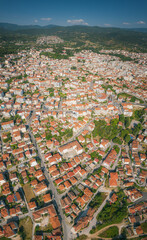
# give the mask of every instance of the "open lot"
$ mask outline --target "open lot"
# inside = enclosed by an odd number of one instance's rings
[[[21,233],[21,237],[22,235],[24,240],[28,240],[32,239],[32,230],[33,226],[32,221],[30,217],[27,217],[25,218],[21,220],[20,219],[19,226],[19,230]]]
[[[35,198],[35,194],[34,194],[33,190],[29,184],[25,184],[23,187],[23,188],[25,195],[25,196],[27,200],[27,202],[31,202],[29,201],[33,198]]]

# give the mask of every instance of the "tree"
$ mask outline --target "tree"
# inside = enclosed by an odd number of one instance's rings
[[[54,95],[54,93],[52,91],[50,94],[50,97],[53,97]]]
[[[125,135],[124,139],[126,143],[130,143],[129,142],[131,139],[130,135],[126,134],[128,135]]]
[[[133,102],[135,102],[136,98],[135,96],[132,96],[130,101]]]
[[[133,135],[135,135],[135,136],[140,132],[138,131],[142,130],[142,125],[140,123],[138,124],[134,127],[132,131]]]
[[[24,227],[22,225],[19,229],[19,233],[21,236],[23,240],[26,238],[26,234],[24,230]]]
[[[144,120],[144,117],[143,117],[145,113],[145,110],[143,109],[139,110],[135,110],[134,112],[134,115],[135,119],[141,122],[145,121]]]
[[[121,145],[122,143],[122,141],[117,137],[116,136],[113,140],[113,142],[118,144]]]
[[[71,69],[72,70],[77,70],[77,67],[76,66],[72,66]]]
[[[115,146],[113,147],[117,154],[118,154],[120,149],[117,145],[113,145]]]
[[[123,114],[122,113],[119,117],[119,122],[120,120],[123,124],[125,120],[125,118]]]
[[[130,118],[129,117],[125,117],[125,127],[128,128],[130,124]]]
[[[52,136],[51,131],[50,130],[46,132],[46,140],[51,140]]]

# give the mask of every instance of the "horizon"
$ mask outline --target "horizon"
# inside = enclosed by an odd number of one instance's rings
[[[123,26],[125,27],[106,26],[92,25],[84,25],[80,24],[82,25],[78,24],[80,25],[75,24],[71,25],[58,25],[53,23],[51,24],[42,25],[38,24],[20,24],[16,23],[4,22],[0,22],[0,24],[10,24],[20,26],[37,26],[42,27],[53,26],[57,27],[55,26],[60,27],[71,27],[75,26],[79,27],[77,26],[84,27],[92,27],[107,28],[113,28],[128,29],[147,29],[147,26],[133,27],[131,28]]]
[[[50,24],[54,25],[63,26],[71,26],[75,25],[92,26],[106,27],[129,28],[147,28],[147,17],[146,13],[147,5],[147,0],[128,0],[121,1],[113,0],[112,1],[106,0],[101,1],[97,0],[80,0],[80,4],[77,0],[71,0],[70,2],[66,0],[62,2],[58,0],[55,2],[45,0],[42,2],[37,2],[34,0],[31,1],[25,0],[12,2],[11,0],[2,0],[0,11],[0,22],[7,23],[22,25],[34,25],[45,26]]]

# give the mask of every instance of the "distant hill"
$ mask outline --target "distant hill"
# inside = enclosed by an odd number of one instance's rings
[[[22,25],[7,23],[0,23],[0,31],[2,31],[2,29],[12,31],[26,30],[33,29],[47,29],[59,27],[60,28],[65,28],[69,30],[72,29],[80,29],[78,30],[85,29],[89,29],[98,30],[99,28],[99,32],[101,32],[106,31],[104,32],[111,31],[116,31],[116,29],[131,31],[143,32],[147,32],[147,28],[116,28],[110,28],[104,27],[106,28],[95,26],[85,26],[81,25],[65,26],[67,27],[55,25],[52,24],[44,26],[36,25]]]
[[[147,33],[147,28],[131,28],[133,29],[128,29],[130,30],[138,32],[142,32]]]
[[[27,29],[25,30],[30,29],[44,29],[44,28],[48,29],[57,26],[55,25],[40,26],[38,25],[21,25],[6,23],[0,23],[0,28],[3,29],[11,31],[17,31]]]
[[[0,23],[0,41],[3,42],[3,49],[1,50],[0,57],[9,52],[13,53],[14,49],[17,50],[18,44],[16,48],[14,43],[18,41],[24,43],[25,46],[22,46],[21,49],[31,46],[36,43],[36,39],[40,36],[47,35],[55,35],[61,38],[67,42],[67,46],[72,46],[80,48],[80,50],[85,49],[90,49],[97,52],[102,49],[122,49],[130,51],[147,52],[147,29],[143,28],[131,29],[113,28],[93,26],[84,26],[82,25],[68,26],[46,25],[48,26],[30,25],[21,25],[6,23]],[[9,43],[9,49],[11,43],[11,51],[6,50]]]

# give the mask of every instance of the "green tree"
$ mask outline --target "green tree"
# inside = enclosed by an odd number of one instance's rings
[[[130,135],[126,134],[128,135],[125,135],[124,139],[126,143],[129,143],[131,139]]]
[[[145,110],[143,109],[139,110],[135,110],[134,112],[134,115],[135,119],[141,122],[145,121],[144,120]]]
[[[130,118],[129,117],[125,117],[125,127],[128,128],[130,124]]]

